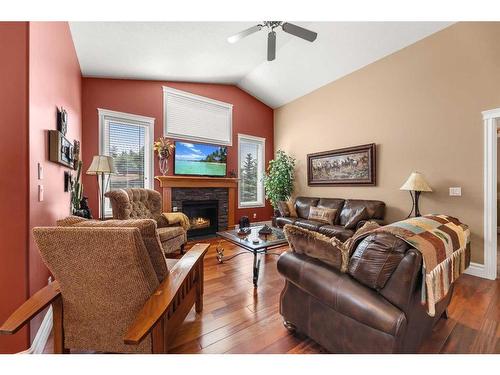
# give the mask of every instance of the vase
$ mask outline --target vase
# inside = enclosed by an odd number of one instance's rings
[[[162,157],[160,155],[159,160],[159,168],[162,175],[165,176],[167,173],[169,169],[168,166],[168,158]]]

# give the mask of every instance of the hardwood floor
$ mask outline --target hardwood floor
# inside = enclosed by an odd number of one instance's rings
[[[325,353],[324,349],[310,339],[291,335],[283,326],[281,317],[278,311],[279,295],[284,283],[276,268],[277,256],[268,255],[262,259],[258,289],[254,289],[252,282],[252,264],[253,258],[250,253],[241,255],[223,264],[218,264],[215,255],[215,241],[204,241],[213,243],[205,259],[205,280],[204,311],[198,315],[192,310],[178,332],[170,347],[171,353],[300,353],[304,354]],[[432,337],[425,342],[421,349],[421,353],[500,353],[500,280],[490,281],[463,274],[456,285],[455,294],[449,309],[449,319],[440,321],[436,326]],[[237,247],[224,241],[225,255],[229,256],[241,250]],[[52,353],[50,342],[46,348],[46,353]],[[285,247],[272,252],[285,251]]]

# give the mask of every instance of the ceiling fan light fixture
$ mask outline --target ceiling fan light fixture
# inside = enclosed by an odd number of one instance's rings
[[[234,43],[260,30],[265,27],[269,30],[267,48],[267,60],[271,61],[275,60],[276,54],[276,32],[273,30],[278,27],[281,27],[283,31],[290,34],[305,40],[312,42],[317,39],[317,33],[312,31],[290,23],[281,21],[263,21],[262,24],[259,24],[244,30],[227,38],[228,43]]]
[[[282,24],[282,30],[290,34],[311,42],[315,41],[317,37],[317,33],[293,24],[287,22]]]
[[[262,29],[262,25],[258,24],[242,31],[227,38],[227,41],[232,44],[233,44],[240,40],[241,39],[261,30]]]
[[[268,40],[267,57],[267,61],[271,61],[275,60],[276,54],[276,33],[275,31],[271,31],[268,35]]]

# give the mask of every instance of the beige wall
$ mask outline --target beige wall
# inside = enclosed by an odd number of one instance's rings
[[[385,201],[387,205],[387,221],[395,221],[406,217],[411,207],[409,193],[398,190],[413,169],[422,172],[435,192],[421,195],[421,209],[423,213],[445,213],[455,216],[470,225],[472,233],[472,261],[483,263],[483,168],[483,133],[481,111],[500,107],[500,91],[497,86],[500,75],[500,23],[459,23],[429,37],[275,110],[275,149],[283,149],[298,159],[296,190],[298,194],[314,196],[377,199]],[[307,187],[306,154],[315,152],[363,144],[373,142],[377,143],[378,161],[377,187]],[[452,186],[462,186],[462,197],[448,197],[448,189]]]

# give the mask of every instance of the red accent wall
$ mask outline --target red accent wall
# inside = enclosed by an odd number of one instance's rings
[[[31,295],[46,285],[49,273],[40,256],[31,234],[31,229],[36,226],[53,226],[56,221],[70,214],[70,192],[64,192],[64,171],[71,170],[48,160],[48,129],[57,129],[56,114],[56,107],[64,107],[68,113],[68,130],[66,136],[70,141],[81,140],[81,103],[82,81],[80,68],[67,22],[30,22],[29,61],[29,171],[30,180],[29,193],[30,220],[28,237],[29,241],[29,291]],[[31,339],[38,330],[42,314],[31,325]],[[43,180],[37,181],[38,161],[45,167]],[[44,202],[38,202],[38,184],[44,185]]]
[[[98,154],[98,108],[111,110],[147,116],[155,118],[155,139],[163,135],[163,85],[233,104],[233,146],[228,148],[228,172],[232,170],[237,171],[237,141],[238,133],[262,137],[266,138],[266,167],[269,160],[273,158],[273,110],[258,100],[237,87],[232,85],[168,82],[134,80],[83,78],[83,111],[82,115],[83,123],[83,140],[84,150],[83,155],[84,167],[85,171],[90,164],[93,155]],[[265,208],[241,209],[236,209],[236,220],[243,215],[247,215],[253,221],[268,220],[272,215],[272,207],[267,203]],[[98,216],[98,201],[97,184],[94,176],[85,176],[84,181],[85,194],[89,197],[90,206],[93,211],[94,216]],[[155,175],[159,175],[158,164],[155,159]],[[172,173],[173,168],[171,159],[169,173]],[[159,190],[158,182],[155,182],[155,188]],[[253,219],[253,213],[257,213],[257,218]]]
[[[28,296],[28,279],[27,275],[28,265],[27,239],[28,217],[28,64],[28,22],[0,22],[0,80],[1,84],[0,95],[0,171],[0,240],[0,321],[4,321]],[[0,336],[0,353],[12,353],[28,348],[28,330],[24,329],[12,336]]]
[[[31,229],[36,226],[55,225],[55,221],[68,215],[70,211],[70,194],[64,192],[64,171],[69,169],[48,161],[48,129],[56,129],[56,105],[65,107],[69,115],[68,138],[81,140],[81,73],[67,22],[20,22],[6,23],[0,22],[0,80],[2,88],[0,92],[0,171],[0,290],[0,318],[2,322],[31,295],[46,285],[49,274],[41,259],[31,234]],[[13,353],[27,349],[30,345],[30,336],[26,328],[12,336],[0,336],[0,353]],[[31,339],[33,339],[44,315],[40,314],[30,323]],[[38,184],[44,184],[44,202],[38,202]],[[38,180],[38,162],[44,166],[44,180]]]

